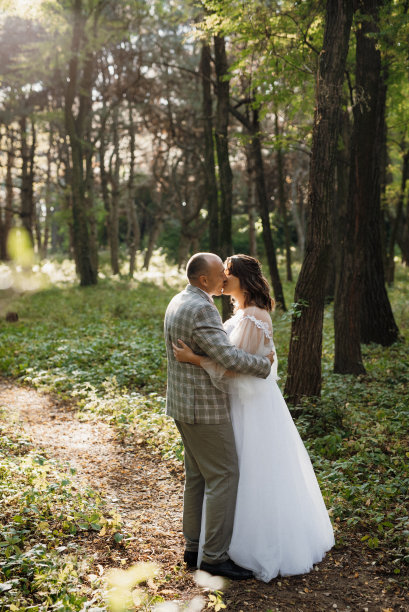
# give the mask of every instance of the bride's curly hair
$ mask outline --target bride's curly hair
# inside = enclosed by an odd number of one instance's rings
[[[244,306],[255,305],[268,311],[272,311],[276,305],[270,294],[270,288],[268,283],[262,272],[260,263],[256,258],[243,254],[238,254],[227,258],[225,262],[226,267],[230,273],[239,279],[241,289],[243,290],[245,297],[245,301]]]

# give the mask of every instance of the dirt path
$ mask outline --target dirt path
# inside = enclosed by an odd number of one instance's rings
[[[177,567],[183,554],[183,540],[180,534],[183,490],[182,471],[167,465],[141,445],[123,445],[116,439],[114,431],[105,423],[80,422],[73,411],[49,397],[26,387],[20,387],[0,379],[0,407],[17,417],[35,445],[45,450],[47,454],[75,468],[80,478],[87,484],[101,493],[124,519],[125,526],[136,535],[127,549],[118,547],[108,551],[101,549],[97,538],[91,539],[89,544],[98,562],[105,568],[149,560],[158,562],[170,579],[162,582],[157,593],[168,599],[175,597],[186,600],[199,592],[190,573]],[[409,597],[398,580],[377,563],[376,553],[370,552],[358,542],[351,541],[347,546],[334,549],[309,575],[287,578],[279,578],[266,585],[255,580],[230,584],[223,597],[229,611],[273,612],[300,611],[319,612],[328,610],[374,612],[409,611]]]

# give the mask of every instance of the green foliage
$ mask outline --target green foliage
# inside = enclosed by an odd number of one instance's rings
[[[286,125],[279,140],[264,138],[264,144],[286,149],[309,141],[312,124],[311,109],[314,103],[314,87],[318,56],[322,46],[324,15],[323,5],[310,0],[296,3],[285,0],[274,0],[268,3],[252,0],[245,3],[227,0],[204,0],[206,13],[202,22],[197,25],[196,37],[210,36],[216,34],[225,36],[229,42],[229,69],[232,89],[237,97],[254,96],[254,106],[262,110],[262,116],[278,112]],[[248,89],[243,92],[243,84]]]
[[[183,447],[177,430],[172,420],[165,415],[165,398],[154,392],[147,395],[143,395],[137,392],[130,392],[126,388],[120,389],[115,377],[102,384],[102,394],[90,385],[86,385],[81,389],[77,389],[73,394],[81,397],[79,404],[82,419],[97,418],[105,420],[116,426],[123,437],[130,436],[136,439],[138,443],[144,443],[151,447],[153,451],[159,451],[167,459],[180,461],[183,457]]]
[[[129,388],[142,388],[146,391],[163,390],[165,386],[166,374],[162,328],[163,313],[167,302],[175,291],[170,289],[160,289],[153,283],[138,284],[138,291],[124,282],[112,283],[102,283],[96,288],[83,289],[71,287],[64,289],[54,288],[20,300],[15,306],[19,312],[20,322],[14,326],[0,323],[3,340],[0,346],[0,368],[4,374],[20,378],[34,385],[65,393],[88,383],[100,389],[106,379],[115,376],[119,385]]]
[[[67,473],[55,462],[37,453],[22,435],[0,423],[0,601],[2,610],[33,610],[40,612],[51,609],[67,612],[81,610],[86,602],[102,603],[102,594],[91,590],[84,580],[92,564],[81,544],[81,534],[85,532],[96,532],[117,541],[121,526],[119,516],[115,514],[106,514],[101,498],[94,491],[81,489],[75,478],[75,469]]]

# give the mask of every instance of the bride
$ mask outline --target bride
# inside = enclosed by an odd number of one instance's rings
[[[240,474],[232,539],[229,550],[229,557],[239,565],[253,571],[256,578],[267,582],[278,575],[284,576],[307,573],[334,544],[333,529],[308,455],[277,384],[277,358],[273,364],[271,372],[267,380],[227,371],[208,358],[194,354],[186,344],[179,340],[180,347],[173,345],[176,360],[202,366],[211,377],[214,385],[229,392],[233,427],[239,462]],[[270,312],[273,306],[268,284],[256,259],[246,255],[235,255],[225,260],[227,282],[223,292],[232,296],[235,302],[235,315],[224,324],[231,343],[246,351],[255,354],[267,355],[274,347]],[[199,564],[201,552],[199,547]]]

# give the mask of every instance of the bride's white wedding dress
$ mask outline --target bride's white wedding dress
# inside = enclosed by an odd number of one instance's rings
[[[268,379],[262,379],[246,375],[224,376],[225,370],[206,358],[202,364],[211,376],[214,384],[223,387],[228,385],[231,401],[231,415],[238,455],[240,475],[233,531],[229,554],[236,563],[254,572],[256,578],[267,582],[278,575],[293,575],[306,573],[317,563],[334,544],[333,529],[308,455],[277,384],[277,358]],[[274,348],[271,318],[268,312],[257,307],[250,307],[238,311],[224,326],[232,343],[248,352],[266,355]]]

